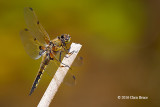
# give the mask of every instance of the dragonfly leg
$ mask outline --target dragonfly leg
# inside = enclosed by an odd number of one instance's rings
[[[52,54],[54,56],[54,58],[58,62],[63,65],[61,67],[67,67],[72,70],[69,66],[61,62],[61,61],[56,58],[56,56],[54,54]],[[62,53],[63,51],[61,51]],[[61,59],[61,58],[58,58]],[[61,57],[61,56],[60,57]]]
[[[62,51],[60,51],[59,61],[61,62],[61,59]]]
[[[77,53],[77,51],[71,51],[73,52],[69,52],[68,54],[69,55],[64,57],[69,58],[73,53]]]
[[[60,67],[67,67],[72,70],[69,66],[61,62],[61,64],[64,64]]]

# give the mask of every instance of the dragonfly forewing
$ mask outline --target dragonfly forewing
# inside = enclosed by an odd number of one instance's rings
[[[24,10],[24,16],[26,23],[26,24],[28,28],[32,34],[41,44],[46,45],[50,42],[50,39],[48,34],[42,26],[39,21],[35,13],[32,8],[28,7],[25,7]]]

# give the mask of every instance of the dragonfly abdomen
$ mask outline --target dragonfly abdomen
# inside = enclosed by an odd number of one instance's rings
[[[38,74],[34,82],[29,95],[31,95],[37,86],[40,80],[42,75],[45,70],[45,69],[48,64],[50,60],[48,59],[44,59],[46,60],[42,61]]]

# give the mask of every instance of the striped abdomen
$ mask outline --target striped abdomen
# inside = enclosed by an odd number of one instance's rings
[[[49,58],[48,60],[47,56],[42,62],[37,76],[33,84],[29,95],[31,95],[36,87],[37,87],[38,84],[44,71],[50,60]]]

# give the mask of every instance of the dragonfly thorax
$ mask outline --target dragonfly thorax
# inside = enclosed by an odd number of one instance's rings
[[[44,46],[39,46],[40,51],[39,54],[40,55],[44,55],[42,54],[46,53],[46,55],[50,55],[48,54],[53,53],[52,50],[54,46],[53,42],[50,42],[48,45]]]

